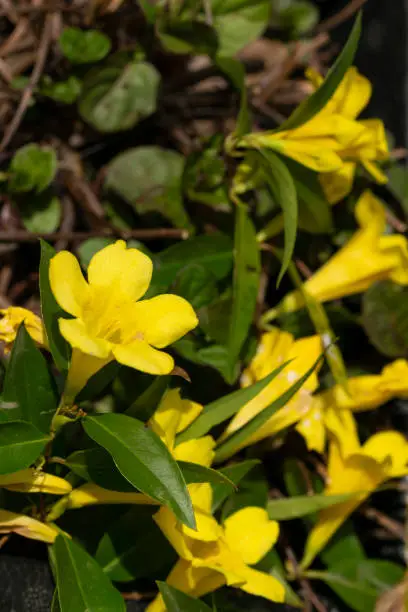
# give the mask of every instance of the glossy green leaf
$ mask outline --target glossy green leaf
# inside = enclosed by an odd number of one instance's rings
[[[145,427],[144,423],[122,414],[115,414],[111,413],[94,417],[86,417],[83,421],[83,425],[86,432],[91,438],[110,453],[116,465],[124,477],[136,488],[160,502],[170,507],[179,520],[191,527],[195,527],[194,513],[186,485],[179,467],[164,444],[154,432]]]
[[[104,34],[97,30],[85,30],[75,27],[66,27],[63,31],[59,39],[59,45],[64,56],[74,64],[80,64],[96,62],[104,58],[109,52],[111,48],[111,40]]]
[[[212,609],[203,602],[188,595],[169,585],[165,582],[158,581],[157,583],[164,601],[166,608],[169,612],[213,612]]]
[[[278,286],[290,263],[295,247],[298,218],[298,202],[295,184],[287,167],[280,157],[274,153],[263,148],[260,152],[265,160],[264,166],[265,170],[265,179],[274,199],[278,202],[283,211],[284,231],[284,248],[281,268],[277,282]]]
[[[362,303],[362,323],[370,341],[377,350],[384,355],[391,358],[408,357],[408,333],[407,288],[391,281],[385,280],[371,285],[364,295]]]
[[[227,346],[232,370],[233,371],[239,359],[242,347],[248,335],[249,329],[252,323],[256,306],[260,277],[261,266],[259,249],[254,226],[244,206],[238,206],[236,210],[236,215],[234,239],[234,269],[233,286],[232,307]]]
[[[98,545],[95,555],[96,560],[101,566],[106,575],[112,580],[120,582],[127,582],[139,578],[165,576],[177,559],[177,555],[156,524],[153,519],[152,514],[157,512],[157,508],[139,507],[133,507],[126,514],[122,515],[108,527]]]
[[[216,279],[211,270],[199,264],[191,264],[182,269],[177,276],[172,286],[172,292],[186,299],[192,306],[196,310],[205,306],[217,299],[218,293]]]
[[[107,133],[128,130],[135,126],[139,121],[155,112],[157,100],[157,94],[160,78],[159,74],[151,64],[139,61],[133,61],[125,64],[113,61],[105,65],[94,69],[84,79],[81,95],[79,101],[79,111],[83,119],[100,132]]]
[[[233,257],[232,252],[233,246],[229,237],[223,234],[213,234],[200,236],[186,240],[172,246],[158,254],[154,259],[154,269],[152,281],[148,294],[148,296],[167,291],[173,282],[176,276],[182,269],[188,265],[198,264],[210,269],[217,280],[223,280],[231,271]]]
[[[39,276],[39,280],[42,317],[46,332],[49,347],[57,367],[61,370],[66,370],[68,367],[68,363],[70,356],[70,347],[60,333],[58,322],[58,318],[65,316],[64,312],[57,303],[52,293],[49,278],[49,269],[50,261],[55,254],[54,248],[41,239],[41,254]]]
[[[68,456],[66,460],[66,465],[76,474],[88,482],[92,482],[104,488],[117,491],[126,492],[135,492],[135,488],[121,473],[116,466],[110,454],[103,448],[99,446],[98,447],[75,451]]]
[[[313,365],[303,376],[278,398],[265,408],[239,429],[233,433],[221,443],[216,452],[215,458],[217,462],[221,462],[230,456],[247,440],[265,423],[279,410],[285,406],[298,391],[316,368],[322,357],[321,355]]]
[[[48,432],[53,415],[57,407],[58,401],[55,384],[45,359],[22,324],[18,331],[12,350],[8,364],[4,381],[2,399],[6,403],[16,403],[16,407],[8,410],[2,410],[0,420],[18,420],[23,420],[31,423],[41,431]]]
[[[132,417],[138,418],[139,420],[146,421],[151,417],[158,406],[162,398],[168,387],[170,380],[170,376],[158,375],[153,381],[137,399],[125,410],[125,414]]]
[[[221,522],[225,521],[227,517],[244,508],[253,506],[265,508],[268,500],[268,495],[270,486],[268,482],[266,472],[263,465],[260,463],[241,479],[239,487],[226,500],[222,507],[221,518]]]
[[[56,231],[59,226],[61,218],[61,204],[59,198],[47,191],[40,194],[32,194],[28,197],[20,198],[16,198],[15,202],[22,220],[24,226],[29,232],[50,233]]]
[[[8,188],[13,193],[35,191],[39,193],[46,189],[54,179],[57,169],[57,158],[54,150],[49,147],[43,146],[39,146],[34,143],[30,143],[17,150],[13,157],[9,167],[9,177]]]
[[[381,595],[402,581],[404,574],[404,568],[390,561],[378,559],[357,560],[353,558],[345,558],[334,566],[330,566],[327,572],[311,572],[311,577],[315,577],[326,582],[345,603],[357,612],[365,612],[375,609],[376,602]]]
[[[270,518],[278,521],[285,520],[289,520],[308,515],[328,507],[345,502],[354,496],[353,494],[331,495],[322,495],[307,496],[307,495],[287,498],[270,500],[267,506],[267,510]]]
[[[230,418],[264,389],[286,366],[290,362],[286,362],[276,368],[264,378],[250,386],[242,389],[239,389],[205,406],[202,412],[192,424],[177,436],[177,441],[182,442],[201,437],[209,432],[215,426]]]
[[[53,546],[53,551],[55,556],[56,578],[60,608],[62,612],[125,612],[126,608],[121,595],[113,586],[96,561],[80,546],[66,536],[58,535]]]
[[[0,424],[0,474],[9,474],[28,467],[34,463],[45,447],[50,438],[41,432],[30,423],[22,421],[11,421]]]
[[[359,41],[361,30],[361,12],[356,19],[349,37],[337,59],[329,71],[323,83],[313,94],[297,107],[287,121],[283,122],[277,131],[294,129],[302,125],[314,117],[327,103],[333,95],[343,78],[346,72],[353,62]]]
[[[134,208],[141,215],[154,211],[159,213],[177,227],[192,229],[190,220],[184,208],[182,196],[181,185],[184,168],[184,159],[182,155],[175,151],[154,146],[143,146],[129,149],[114,158],[107,167],[105,182],[105,187],[120,196]]]
[[[241,481],[255,466],[259,464],[259,460],[255,459],[248,460],[235,464],[229,465],[217,471],[227,477],[238,488]],[[231,493],[231,487],[226,485],[223,483],[214,483],[212,485],[213,494],[212,501],[212,513],[215,513]]]
[[[183,474],[185,480],[187,484],[196,483],[201,483],[206,482],[215,485],[220,484],[229,488],[230,492],[235,489],[235,484],[224,474],[220,471],[192,462],[178,461],[178,464]]]

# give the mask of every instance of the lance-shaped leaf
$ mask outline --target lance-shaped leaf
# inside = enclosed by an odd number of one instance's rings
[[[192,504],[187,490],[185,481],[179,467],[164,444],[154,432],[146,427],[144,423],[122,414],[103,414],[105,415],[86,417],[83,421],[83,425],[86,432],[92,439],[109,452],[122,475],[135,487],[152,498],[170,507],[178,519],[190,527],[195,528],[195,520]]]
[[[161,594],[168,612],[213,612],[213,609],[209,608],[205,603],[188,595],[169,585],[167,583],[158,581],[157,583]]]
[[[19,471],[28,467],[38,458],[50,438],[41,432],[31,424],[23,421],[11,421],[0,424],[0,474],[7,474]]]

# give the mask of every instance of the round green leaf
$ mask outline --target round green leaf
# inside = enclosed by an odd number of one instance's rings
[[[98,68],[90,72],[84,80],[82,92],[79,102],[79,111],[84,120],[101,132],[115,132],[129,129],[135,126],[139,121],[155,112],[156,108],[156,102],[160,76],[156,69],[150,63],[134,61],[122,66],[111,64]]]
[[[62,52],[67,59],[76,64],[81,64],[99,61],[105,57],[109,52],[111,48],[111,41],[106,35],[96,30],[91,30],[85,31],[75,27],[69,27],[64,29],[59,40],[59,44]]]
[[[46,233],[54,232],[59,226],[61,218],[61,206],[59,198],[53,195],[47,191],[47,192],[36,195],[31,195],[27,197],[15,199],[23,223],[26,229],[31,232]]]
[[[41,147],[34,143],[30,143],[17,150],[10,164],[9,171],[10,176],[8,186],[10,191],[15,193],[33,191],[40,192],[50,185],[54,178],[57,168],[57,160],[55,152],[49,147]]]

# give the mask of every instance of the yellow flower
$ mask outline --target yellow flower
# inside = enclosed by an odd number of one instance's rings
[[[188,427],[197,417],[203,409],[203,406],[190,400],[181,398],[179,389],[173,389],[166,392],[158,407],[149,422],[149,426],[162,440],[176,460],[194,463],[209,467],[213,460],[215,442],[211,436],[207,436],[197,439],[193,439],[176,445],[176,435]],[[86,506],[100,504],[119,504],[156,505],[157,503],[148,496],[137,492],[122,492],[105,489],[93,483],[86,483],[72,491],[67,497],[56,505],[56,509],[51,516],[55,518],[60,510],[80,508]]]
[[[51,525],[43,523],[35,519],[25,515],[7,511],[7,510],[0,509],[0,533],[5,533],[3,534],[14,532],[27,538],[42,541],[48,543],[53,543],[59,532],[56,528]]]
[[[408,362],[400,359],[384,367],[381,373],[377,375],[365,375],[348,378],[347,386],[348,394],[339,384],[313,397],[311,407],[298,424],[296,428],[305,439],[309,449],[322,453],[325,447],[327,432],[335,439],[344,457],[354,451],[358,440],[354,418],[352,413],[375,409],[395,397],[408,397]]]
[[[371,84],[366,78],[359,74],[356,68],[352,67],[348,71],[332,97],[321,111],[305,124],[293,129],[256,133],[245,136],[239,143],[243,147],[270,148],[317,172],[326,174],[322,179],[322,184],[328,198],[333,203],[344,197],[349,191],[353,181],[357,163],[361,163],[377,182],[384,183],[387,179],[374,162],[387,159],[389,155],[384,126],[380,120],[357,120],[358,115],[367,104],[371,95]],[[323,80],[321,76],[310,68],[307,75],[317,90]]]
[[[239,410],[228,425],[221,438],[223,440],[240,428],[280,396],[303,375],[315,362],[321,353],[321,340],[317,335],[296,340],[292,335],[276,328],[262,335],[256,354],[249,366],[244,372],[241,379],[242,386],[246,387],[263,378],[284,362],[292,359],[291,363],[276,377],[255,397]],[[243,446],[247,446],[277,433],[300,420],[304,414],[308,412],[312,403],[312,393],[318,386],[317,372],[315,371],[284,408],[275,413],[256,433],[247,440]]]
[[[66,396],[72,399],[78,393],[92,375],[113,359],[124,365],[152,374],[160,375],[170,373],[174,366],[174,360],[170,355],[160,350],[179,339],[198,324],[198,320],[190,304],[181,297],[169,294],[157,296],[147,300],[138,301],[146,293],[151,280],[153,265],[149,257],[137,249],[127,249],[124,240],[119,240],[95,253],[88,267],[88,282],[84,279],[76,257],[64,250],[52,258],[50,265],[50,281],[52,290],[59,305],[75,318],[58,320],[61,333],[73,348],[72,360],[67,382]]]
[[[356,218],[360,227],[346,244],[324,265],[305,282],[304,286],[307,292],[320,302],[324,302],[363,292],[373,283],[380,280],[389,279],[402,285],[408,285],[408,244],[406,238],[401,235],[383,235],[386,228],[386,212],[382,203],[375,197],[371,191],[366,190],[358,200],[355,211]],[[294,291],[287,295],[278,306],[279,312],[290,312],[303,307],[304,301],[299,291]]]
[[[355,497],[348,501],[331,507],[320,512],[317,523],[313,528],[307,540],[304,557],[301,563],[301,568],[306,568],[323,548],[345,520],[372,492],[388,479],[400,477],[408,474],[408,443],[401,434],[394,432],[382,432],[373,436],[361,447],[357,446],[354,452],[346,457],[342,456],[337,443],[331,443],[328,468],[328,484],[325,490],[325,494],[332,495],[356,493]]]
[[[249,567],[259,562],[275,543],[279,533],[279,525],[274,521],[270,521],[265,510],[258,507],[245,507],[227,518],[223,525],[219,525],[211,514],[212,492],[211,486],[207,483],[189,486],[197,521],[197,532],[178,522],[171,511],[162,507],[154,517],[158,525],[177,552],[180,558],[167,578],[168,584],[192,596],[200,597],[226,584],[276,602],[284,602],[284,587],[275,577]],[[162,597],[158,595],[148,608],[146,612],[162,612],[166,610]]]
[[[0,341],[5,343],[5,353],[10,352],[16,337],[19,326],[24,323],[26,330],[34,341],[41,347],[47,348],[47,344],[45,332],[42,321],[39,317],[32,312],[24,308],[18,307],[10,307],[5,309],[0,309],[0,313],[2,317],[0,320]]]
[[[68,493],[72,490],[71,484],[66,480],[48,473],[42,472],[33,468],[28,468],[10,474],[0,475],[0,487],[19,492],[36,493],[46,493],[58,495],[64,495]]]

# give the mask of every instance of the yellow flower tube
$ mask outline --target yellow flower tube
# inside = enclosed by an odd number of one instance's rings
[[[32,468],[27,468],[14,473],[4,475],[0,475],[0,486],[9,490],[20,492],[33,493],[44,493],[59,495],[67,495],[72,489],[71,484],[64,479]]]
[[[355,493],[355,498],[348,501],[320,511],[317,523],[310,533],[306,544],[304,557],[300,565],[303,569],[307,568],[350,514],[379,486],[389,479],[403,476],[408,474],[408,442],[401,434],[394,432],[382,432],[373,436],[361,447],[357,447],[354,452],[346,457],[342,456],[338,445],[334,441],[330,447],[328,470],[328,483],[325,491],[326,495],[350,494]]]
[[[284,586],[272,576],[252,568],[251,565],[257,564],[276,542],[279,532],[279,525],[274,521],[269,520],[267,513],[263,508],[248,507],[240,510],[227,518],[223,525],[219,525],[210,512],[212,497],[212,491],[209,484],[189,485],[191,496],[197,519],[197,531],[191,530],[178,522],[171,511],[162,507],[154,517],[157,523],[180,557],[167,579],[168,584],[195,597],[200,597],[217,589],[226,584],[275,602],[284,602]],[[165,612],[166,608],[160,594],[147,608],[147,612]]]
[[[402,285],[408,285],[408,241],[403,235],[384,235],[386,224],[386,211],[381,201],[376,198],[371,191],[367,190],[363,194],[356,205],[355,214],[360,227],[346,244],[324,265],[305,282],[304,286],[308,293],[320,302],[324,302],[363,292],[375,281],[389,279]],[[286,296],[277,307],[278,312],[291,312],[303,307],[304,303],[300,292],[294,291]]]
[[[59,532],[55,527],[49,524],[45,524],[31,517],[22,514],[11,512],[6,510],[0,509],[0,533],[6,534],[14,532],[27,538],[42,541],[49,544],[53,543]]]
[[[88,281],[83,277],[78,261],[71,253],[63,250],[51,259],[49,273],[51,289],[59,305],[74,318],[60,318],[59,325],[61,333],[73,349],[72,359],[64,394],[65,403],[71,403],[90,377],[112,360],[144,372],[157,375],[169,374],[174,366],[174,360],[169,354],[161,350],[179,339],[198,324],[198,320],[190,304],[179,296],[168,294],[157,296],[147,300],[140,300],[149,287],[153,268],[152,260],[138,249],[128,248],[123,240],[119,240],[95,253],[88,267]]]

